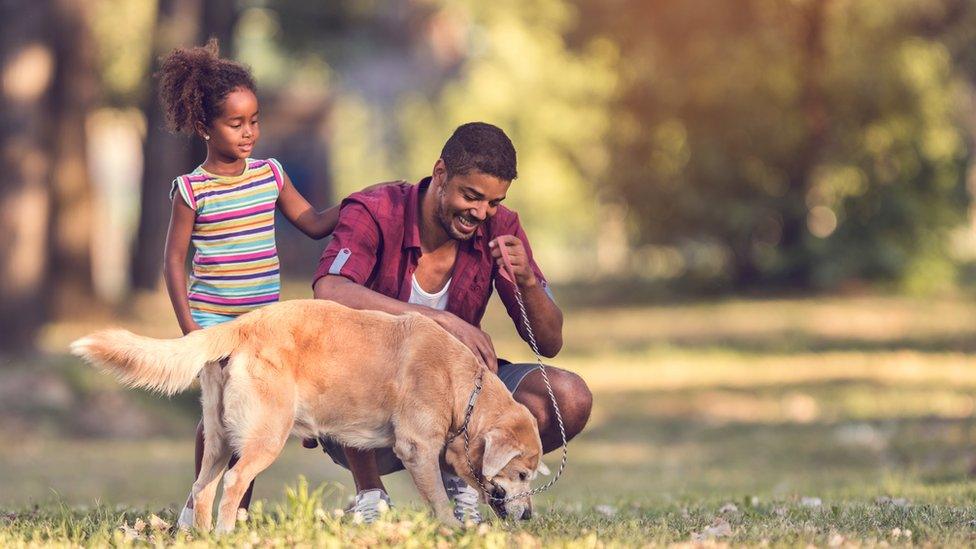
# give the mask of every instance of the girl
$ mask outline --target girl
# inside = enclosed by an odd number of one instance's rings
[[[212,39],[206,46],[175,50],[165,59],[159,72],[160,96],[172,131],[201,137],[207,146],[207,158],[195,171],[174,179],[170,194],[173,204],[165,251],[164,280],[181,329],[184,334],[233,319],[242,314],[280,299],[279,265],[275,240],[274,218],[276,206],[290,222],[308,236],[318,239],[330,234],[338,221],[338,206],[317,212],[298,192],[276,159],[258,160],[249,157],[260,136],[259,113],[253,78],[245,66],[219,57],[217,41]],[[203,452],[202,421],[196,431],[196,469],[198,475]],[[192,494],[180,516],[180,526],[192,526]],[[185,261],[191,240],[195,249],[189,286],[186,279]],[[241,503],[247,509],[253,484]]]

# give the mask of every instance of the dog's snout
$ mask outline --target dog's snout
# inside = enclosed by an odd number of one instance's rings
[[[532,511],[531,508],[526,508],[523,512],[521,516],[522,521],[523,520],[527,520],[531,519],[532,515]]]

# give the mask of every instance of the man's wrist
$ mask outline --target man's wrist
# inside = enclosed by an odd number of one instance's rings
[[[524,281],[520,281],[519,284],[520,289],[524,291],[526,290],[530,290],[538,286],[539,286],[537,277],[532,272],[529,277]]]
[[[422,314],[435,321],[437,324],[446,329],[447,327],[447,319],[446,317],[448,313],[437,309],[423,308],[428,310],[421,311],[421,315]]]

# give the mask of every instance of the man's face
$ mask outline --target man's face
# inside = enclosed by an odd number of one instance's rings
[[[441,183],[436,188],[437,197],[435,214],[438,221],[450,237],[457,240],[467,240],[472,237],[479,226],[496,213],[498,205],[504,200],[511,182],[477,171],[473,171],[467,174],[459,174],[449,178],[444,173],[440,179]]]

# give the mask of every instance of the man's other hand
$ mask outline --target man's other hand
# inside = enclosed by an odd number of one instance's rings
[[[497,359],[492,342],[488,334],[451,313],[437,310],[435,315],[431,316],[437,323],[467,346],[492,372],[497,374]]]

